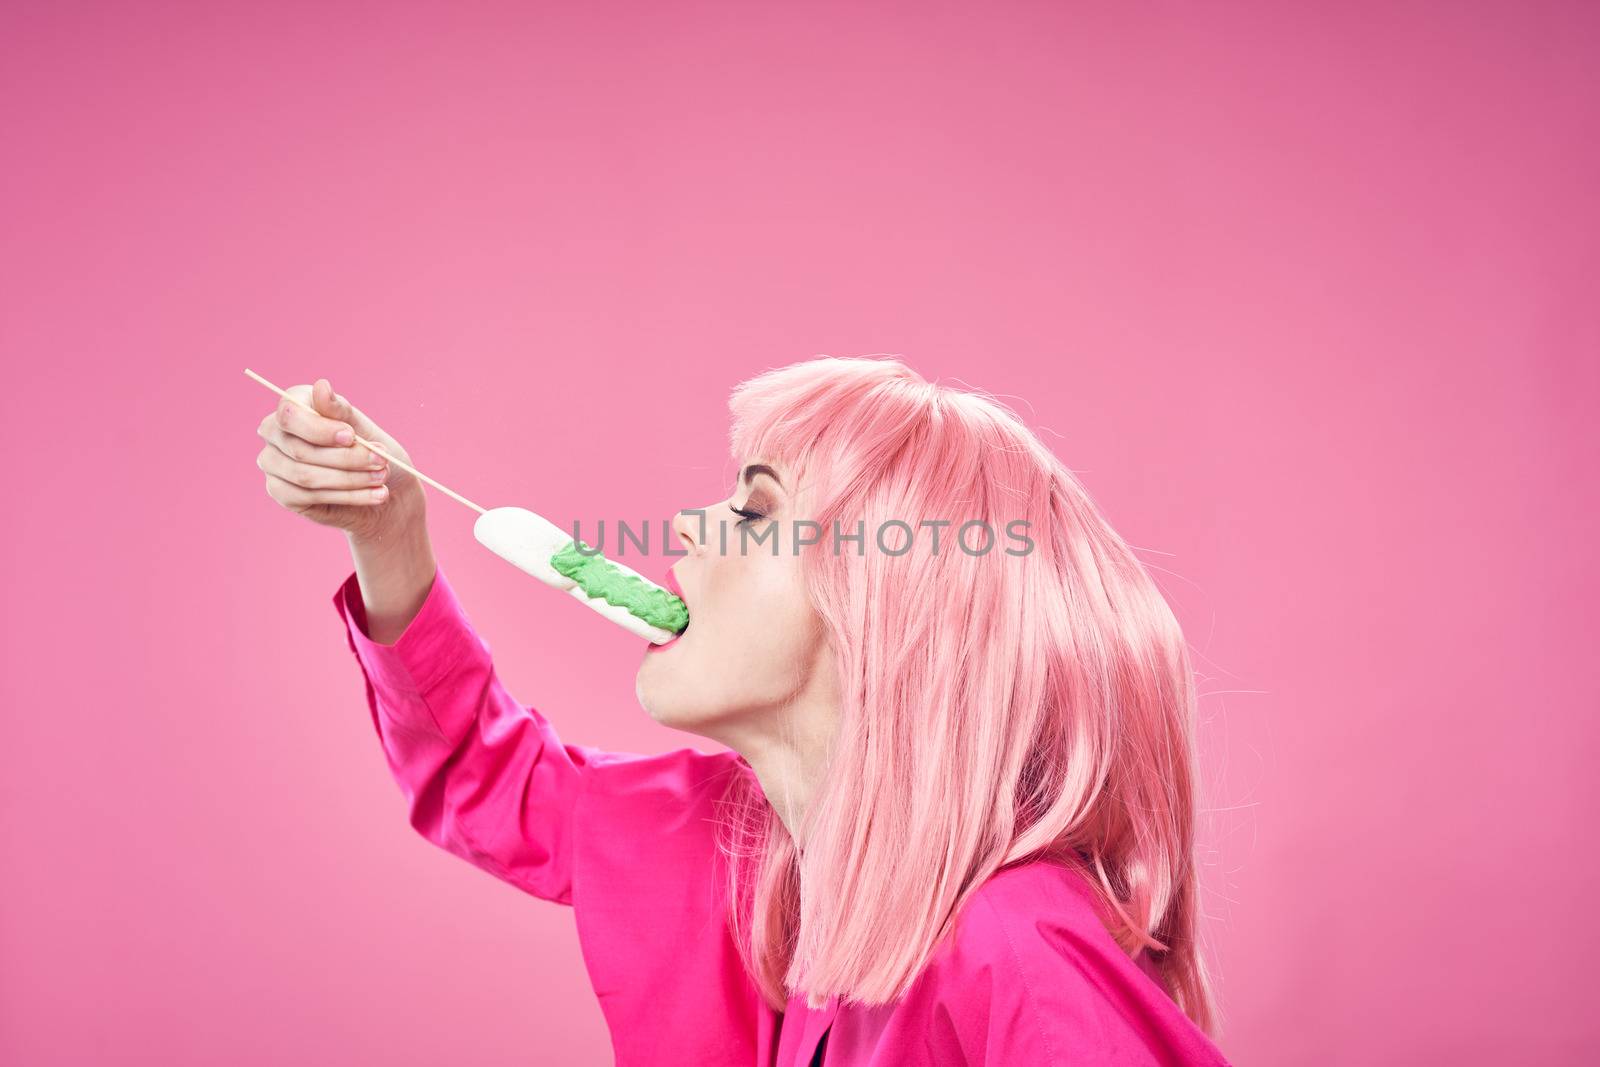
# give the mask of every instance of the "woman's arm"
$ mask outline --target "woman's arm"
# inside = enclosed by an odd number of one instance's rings
[[[663,1063],[663,1049],[674,1049],[673,1063],[752,1063],[757,1060],[759,1001],[728,935],[717,801],[740,768],[736,752],[703,754],[687,746],[651,756],[563,744],[538,710],[518,704],[496,678],[487,644],[473,631],[441,568],[426,580],[432,556],[399,536],[383,554],[360,558],[334,599],[367,680],[368,701],[388,762],[409,803],[411,823],[425,838],[534,896],[572,906],[588,971],[611,1030],[617,1063]],[[388,621],[380,624],[366,615],[368,588]],[[372,640],[380,625],[399,630],[390,646]]]
[[[332,598],[365,678],[369,709],[391,771],[407,800],[410,824],[428,840],[539,898],[572,904],[573,812],[590,761],[606,753],[584,746],[564,744],[538,710],[521,705],[505,689],[494,670],[490,647],[474,630],[441,569],[436,566],[425,532],[393,538],[385,545],[352,545],[356,568]]]
[[[352,532],[347,535],[366,615],[366,634],[377,644],[393,644],[419,610],[434,580],[436,564],[425,516],[425,502],[419,486],[415,494],[397,494],[390,507],[407,510],[409,517],[388,527],[392,532],[385,535],[367,536]]]

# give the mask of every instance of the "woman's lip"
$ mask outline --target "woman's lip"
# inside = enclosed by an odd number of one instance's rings
[[[670,647],[678,642],[686,631],[687,627],[684,630],[673,636],[666,641],[657,643],[653,641],[648,643],[647,651],[658,651]]]
[[[664,588],[668,589],[687,604],[686,599],[673,571],[669,569],[662,584]],[[652,652],[664,649],[675,643],[681,638],[683,631],[669,640],[661,643],[650,642],[647,648],[647,652]]]
[[[669,569],[663,585],[681,599],[686,599],[673,570]]]

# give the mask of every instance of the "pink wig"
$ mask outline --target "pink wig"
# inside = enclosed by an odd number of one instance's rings
[[[723,850],[729,858],[730,925],[746,966],[774,1011],[802,991],[814,1007],[833,994],[857,1004],[880,1005],[902,995],[949,933],[966,901],[996,870],[1039,857],[1073,865],[1100,895],[1103,921],[1126,953],[1150,952],[1174,1002],[1210,1035],[1216,1008],[1196,937],[1194,687],[1185,639],[1168,604],[1139,560],[1097,510],[1079,481],[1013,413],[990,397],[927,382],[897,359],[820,357],[763,373],[737,386],[730,399],[734,459],[775,461],[802,482],[823,538],[800,553],[807,587],[834,653],[843,691],[839,736],[794,841],[745,764],[726,795]],[[994,532],[993,548],[973,526],[962,550],[952,539],[967,520],[984,520]],[[865,549],[847,541],[835,552],[834,529],[853,534],[865,520]],[[949,520],[935,555],[925,520]],[[1025,520],[1031,551],[1006,531],[1014,520]]]

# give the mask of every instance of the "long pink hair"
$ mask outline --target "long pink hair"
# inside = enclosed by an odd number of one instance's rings
[[[820,357],[763,373],[737,386],[730,397],[734,458],[775,461],[806,485],[823,540],[800,553],[806,584],[835,655],[842,686],[841,726],[823,780],[815,788],[796,845],[745,762],[723,799],[722,850],[729,859],[730,926],[748,971],[774,1011],[802,991],[814,1008],[835,994],[850,1002],[876,1006],[903,995],[947,935],[970,896],[998,869],[1042,857],[1078,869],[1099,895],[1107,928],[1128,955],[1150,952],[1169,995],[1200,1028],[1214,1036],[1216,1007],[1197,941],[1195,692],[1186,644],[1173,613],[1139,559],[1100,514],[1077,479],[1012,412],[988,396],[927,382],[898,359]],[[969,527],[963,551],[953,539],[969,520],[984,520],[994,533],[989,552],[981,529]],[[866,532],[864,549],[832,539],[836,520],[841,533]],[[951,520],[934,554],[927,520]]]

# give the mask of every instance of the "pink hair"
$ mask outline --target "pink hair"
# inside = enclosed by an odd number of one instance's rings
[[[731,929],[749,972],[775,1011],[801,991],[815,1008],[832,995],[871,1006],[899,998],[950,932],[965,902],[998,869],[1041,857],[1077,868],[1097,892],[1108,929],[1130,957],[1148,950],[1170,996],[1209,1035],[1215,1028],[1215,1004],[1196,938],[1199,911],[1195,840],[1194,685],[1185,641],[1172,611],[1139,559],[1098,512],[1078,480],[1013,413],[990,397],[927,382],[898,359],[821,357],[765,372],[737,386],[730,397],[734,459],[765,459],[799,476],[824,539],[800,554],[806,584],[836,657],[843,695],[839,736],[803,821],[797,847],[745,762],[725,797]],[[914,547],[900,556],[879,550],[874,531],[895,518],[917,530]],[[952,541],[961,523],[985,520],[996,534],[993,549],[977,556],[983,537],[969,534],[965,552]],[[865,552],[833,540],[835,519],[844,534],[866,529]],[[1032,551],[1006,536],[1007,523],[1027,519]],[[921,519],[948,519],[937,555]],[[891,552],[905,546],[903,530],[884,541]]]

